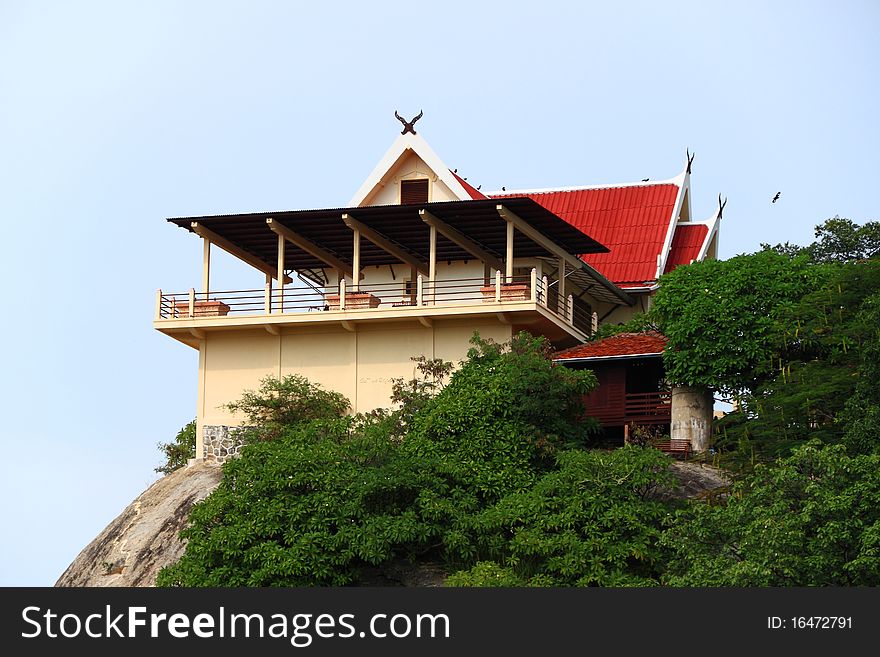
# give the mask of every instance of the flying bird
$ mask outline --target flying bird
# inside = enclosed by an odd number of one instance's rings
[[[506,191],[506,187],[502,186],[502,191]]]
[[[646,179],[642,179],[642,182],[646,182],[650,180],[649,178],[644,178]]]
[[[782,192],[777,192],[772,199],[771,202],[775,204],[780,197],[781,193]]]

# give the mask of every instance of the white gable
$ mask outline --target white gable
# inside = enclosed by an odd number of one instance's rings
[[[424,178],[429,179],[429,201],[470,200],[470,196],[464,188],[422,137],[417,134],[407,133],[398,137],[365,181],[349,203],[349,207],[373,205],[399,204],[401,180]]]

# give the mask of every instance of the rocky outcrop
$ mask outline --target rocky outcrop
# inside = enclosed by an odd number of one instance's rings
[[[177,534],[186,524],[191,507],[210,493],[220,482],[222,471],[218,465],[201,461],[171,473],[158,480],[139,496],[88,545],[79,554],[56,582],[55,587],[100,587],[105,586],[136,587],[153,586],[160,568],[177,561],[186,547]]]
[[[671,470],[677,481],[677,485],[673,490],[667,491],[661,497],[680,499],[708,499],[725,495],[732,482],[730,475],[722,469],[703,463],[692,461],[674,461],[671,466]]]

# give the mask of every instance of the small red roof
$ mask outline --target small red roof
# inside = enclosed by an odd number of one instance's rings
[[[639,287],[657,278],[657,258],[662,252],[679,189],[678,184],[662,183],[564,191],[509,193],[491,196],[497,198],[528,196],[608,248],[610,252],[581,255],[582,259],[620,287]]]
[[[642,333],[622,333],[603,339],[583,344],[558,352],[553,359],[558,361],[592,359],[602,359],[614,357],[622,358],[630,356],[662,354],[666,346],[667,338],[658,332],[651,331]]]
[[[668,273],[680,265],[688,264],[697,259],[708,231],[708,226],[704,224],[679,224],[676,228],[664,273]]]
[[[454,171],[450,171],[450,172],[464,188],[467,193],[469,194],[471,199],[474,200],[488,199],[489,197],[485,195],[462,178]]]

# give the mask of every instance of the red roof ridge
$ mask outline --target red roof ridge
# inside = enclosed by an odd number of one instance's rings
[[[622,358],[640,356],[651,356],[663,354],[668,339],[660,332],[651,330],[637,333],[631,332],[621,333],[573,347],[556,353],[553,359],[555,361],[569,361],[593,359]]]
[[[551,193],[584,191],[608,189],[636,187],[646,187],[666,185],[671,185],[680,186],[683,182],[683,177],[680,175],[672,178],[662,180],[597,184],[528,189],[515,189],[497,190],[486,192],[486,195],[491,198],[498,196],[513,196],[523,194],[529,195]]]
[[[489,199],[489,197],[484,194],[479,190],[470,185],[465,179],[461,177],[454,171],[450,169],[450,172],[458,181],[473,200]]]

